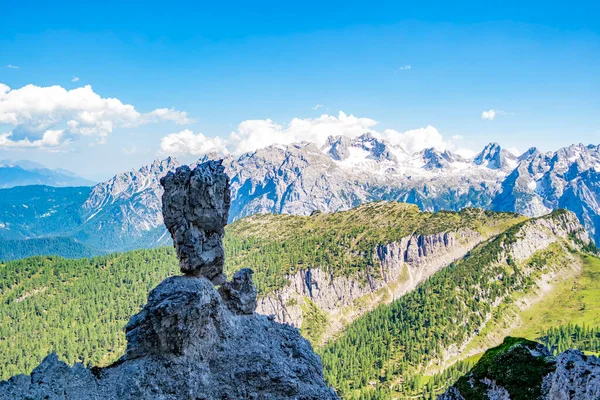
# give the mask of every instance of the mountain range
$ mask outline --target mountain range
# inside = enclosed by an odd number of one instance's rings
[[[553,152],[542,152],[533,148],[518,156],[492,142],[474,157],[466,158],[450,151],[442,151],[431,148],[410,155],[403,149],[367,133],[355,138],[342,136],[330,137],[323,147],[309,142],[286,145],[274,145],[236,157],[228,155],[222,161],[231,179],[232,203],[230,217],[231,221],[258,213],[309,215],[316,211],[329,212],[349,209],[363,203],[380,200],[405,202],[418,205],[422,211],[460,210],[466,207],[475,207],[497,211],[510,211],[532,217],[546,214],[557,208],[564,208],[574,212],[596,243],[600,242],[600,146],[580,144],[562,148]],[[122,173],[89,189],[80,187],[74,194],[72,188],[27,187],[27,196],[20,195],[17,201],[15,193],[25,189],[8,189],[0,193],[5,200],[0,205],[0,238],[13,240],[57,237],[73,239],[101,253],[169,244],[169,238],[162,224],[160,178],[180,165],[175,158],[169,157],[138,169]],[[218,154],[206,154],[202,160],[217,158]],[[27,211],[15,216],[14,207]]]
[[[51,169],[47,168],[41,164],[26,160],[13,161],[9,160],[0,160],[0,188],[9,188],[17,186],[36,185],[44,185],[56,187],[77,186],[93,186],[96,182],[91,181],[81,177],[73,172],[63,169]]]

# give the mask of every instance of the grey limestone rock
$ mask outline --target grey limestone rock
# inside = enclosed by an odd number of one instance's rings
[[[177,276],[166,279],[149,294],[148,302],[141,312],[132,317],[126,328],[128,344],[126,354],[119,360],[108,367],[87,369],[79,363],[72,367],[59,360],[55,354],[48,356],[29,376],[19,375],[0,383],[0,399],[220,399],[337,399],[336,393],[324,383],[321,360],[313,351],[309,342],[301,336],[295,327],[280,324],[260,315],[238,315],[230,310],[211,282],[201,277]]]
[[[181,271],[185,274],[205,277],[217,284],[223,283],[225,279],[223,274],[224,252],[222,241],[224,234],[224,228],[227,223],[231,199],[229,188],[229,178],[224,172],[224,168],[221,161],[208,161],[199,165],[193,170],[186,166],[179,167],[174,173],[170,172],[159,181],[165,190],[162,196],[162,207],[164,222],[173,239],[179,260]]]
[[[231,281],[226,283],[220,287],[219,292],[223,300],[231,311],[237,314],[245,314],[249,315],[253,314],[257,306],[257,290],[253,283],[252,278],[253,270],[246,268],[235,273]]]

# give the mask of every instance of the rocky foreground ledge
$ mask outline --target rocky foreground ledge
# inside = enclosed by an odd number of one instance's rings
[[[256,290],[252,282],[252,271],[244,268],[217,290],[212,283],[222,281],[223,257],[221,239],[229,208],[229,181],[220,162],[210,161],[193,170],[183,167],[164,178],[163,212],[180,257],[181,270],[186,275],[167,278],[149,293],[148,302],[138,314],[132,317],[126,327],[127,347],[125,355],[111,366],[86,368],[81,364],[70,366],[59,360],[56,354],[51,354],[29,375],[18,375],[0,383],[0,399],[182,399],[204,400],[213,399],[298,399],[339,399],[324,381],[321,361],[296,328],[278,323],[268,317],[256,314]]]

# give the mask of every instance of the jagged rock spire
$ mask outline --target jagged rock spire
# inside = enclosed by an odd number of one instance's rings
[[[174,276],[166,279],[150,292],[147,303],[140,312],[132,317],[126,327],[127,348],[125,354],[115,363],[106,367],[89,369],[78,363],[72,368],[60,361],[55,354],[49,356],[28,376],[20,375],[0,384],[0,400],[51,398],[86,399],[258,399],[300,399],[339,400],[338,396],[324,381],[321,361],[296,328],[275,322],[272,318],[254,313],[257,303],[257,292],[252,280],[252,270],[247,268],[238,271],[230,282],[225,282],[223,273],[224,253],[222,241],[230,204],[229,180],[220,161],[206,161],[191,171],[189,167],[181,167],[160,180],[166,192],[163,197],[163,211],[165,223],[173,238],[184,276]],[[218,292],[212,283],[223,284]]]
[[[192,170],[187,166],[179,167],[174,173],[170,172],[160,180],[165,192],[162,197],[162,207],[164,222],[173,239],[179,260],[181,272],[187,275],[200,276],[205,277],[216,284],[222,284],[226,280],[223,274],[224,256],[224,250],[222,240],[224,233],[224,228],[227,223],[231,199],[229,187],[229,178],[224,172],[221,160],[216,161],[212,160],[202,163]]]

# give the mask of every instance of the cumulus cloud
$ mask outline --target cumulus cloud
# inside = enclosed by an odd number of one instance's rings
[[[77,82],[81,79],[78,77],[73,77],[71,80],[71,82]]]
[[[185,112],[163,108],[143,114],[137,111],[133,105],[123,103],[117,98],[104,98],[93,91],[92,87],[88,85],[70,90],[57,86],[42,87],[29,84],[19,89],[12,89],[0,82],[0,127],[8,125],[10,132],[2,134],[1,147],[55,147],[79,136],[95,137],[99,143],[103,144],[116,127],[132,127],[160,121],[170,121],[178,123],[186,123],[190,121]],[[53,137],[51,132],[61,131],[58,144],[45,140],[47,134]]]
[[[19,66],[16,66],[14,65],[9,64],[5,67],[12,69],[19,69]]]
[[[497,116],[501,115],[505,115],[505,112],[500,110],[490,109],[490,110],[482,112],[481,117],[481,119],[486,120],[494,120]]]
[[[13,134],[11,133],[0,134],[0,148],[39,148],[56,149],[70,140],[68,139],[64,139],[64,130],[46,130],[40,139],[32,140],[28,138],[17,140],[12,139]]]
[[[169,154],[185,154],[199,156],[215,151],[222,154],[229,154],[226,141],[218,137],[211,138],[207,137],[201,133],[195,134],[191,131],[186,129],[178,133],[172,133],[161,139],[160,147],[162,152]]]
[[[409,153],[417,152],[427,148],[434,147],[440,150],[458,150],[456,143],[460,138],[444,139],[437,129],[432,126],[401,132],[391,129],[387,129],[382,132],[375,131],[376,121],[369,118],[361,118],[341,112],[336,116],[324,114],[317,118],[294,118],[285,127],[269,119],[263,120],[249,120],[241,122],[236,129],[225,138],[217,137],[208,137],[201,133],[197,133],[187,130],[177,133],[172,133],[162,139],[160,145],[161,154],[200,156],[213,151],[222,154],[230,154],[237,155],[275,144],[281,144],[285,145],[305,141],[313,142],[320,146],[324,144],[328,137],[340,135],[355,137],[368,132],[395,145],[403,148]]]
[[[428,127],[409,130],[402,133],[392,129],[387,129],[382,132],[381,137],[392,144],[402,147],[410,154],[420,151],[424,149],[433,147],[440,150],[445,150],[448,148],[448,144],[444,139],[437,129],[432,126],[426,126]]]

